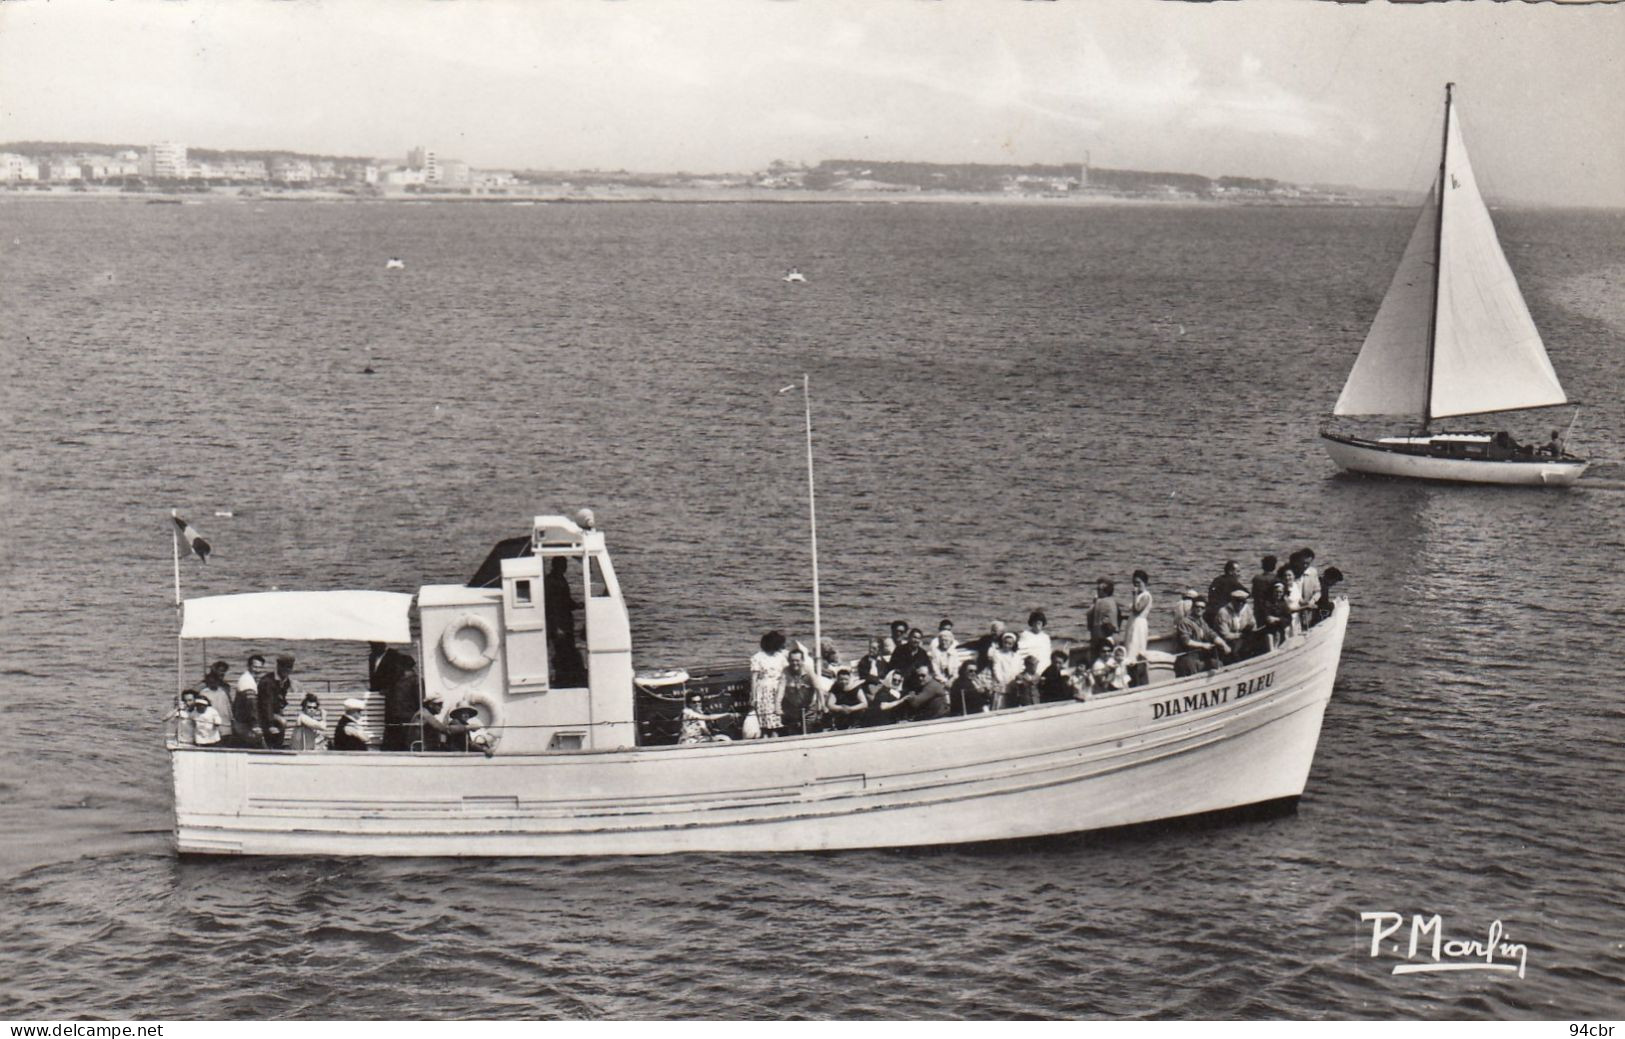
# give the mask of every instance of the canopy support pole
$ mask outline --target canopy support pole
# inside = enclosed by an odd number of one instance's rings
[[[179,529],[177,524],[178,510],[172,508],[171,512],[172,522],[170,526],[172,541],[174,585],[175,622],[177,634],[177,702],[180,693],[184,688],[184,641],[180,636],[183,604],[180,579],[179,552]]]

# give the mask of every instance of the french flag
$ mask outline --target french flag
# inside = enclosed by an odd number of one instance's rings
[[[180,543],[185,546],[187,551],[196,555],[206,565],[211,549],[210,544],[185,520],[172,512],[172,518],[179,533]]]

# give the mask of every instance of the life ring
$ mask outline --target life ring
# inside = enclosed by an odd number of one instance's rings
[[[492,624],[481,615],[465,614],[445,630],[440,642],[441,651],[449,663],[460,670],[472,672],[482,670],[495,659],[498,642],[497,634]],[[464,649],[457,640],[461,632],[471,628],[478,631],[484,640],[483,648],[478,654]]]
[[[469,748],[483,751],[488,758],[493,755],[502,735],[503,716],[499,703],[487,694],[477,692],[464,698],[462,706],[477,708],[483,711],[488,719],[481,728],[470,734]]]

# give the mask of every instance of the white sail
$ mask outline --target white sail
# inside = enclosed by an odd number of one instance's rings
[[[1425,416],[1428,338],[1433,296],[1433,252],[1436,227],[1435,195],[1430,195],[1333,412],[1337,415],[1406,415],[1421,418]]]
[[[1443,218],[1440,231],[1439,284],[1430,415],[1440,417],[1563,404],[1567,400],[1500,245],[1476,181],[1453,108],[1447,108],[1446,147],[1442,190]]]

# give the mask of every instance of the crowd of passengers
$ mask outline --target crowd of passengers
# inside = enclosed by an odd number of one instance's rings
[[[182,690],[178,707],[165,718],[175,723],[175,739],[180,744],[245,749],[364,751],[372,750],[376,739],[366,723],[366,701],[358,696],[345,698],[341,715],[330,729],[327,713],[316,693],[304,690],[294,677],[295,659],[290,653],[277,656],[274,670],[267,670],[265,656],[257,653],[249,655],[238,678],[229,681],[230,663],[217,659],[208,668],[199,687]],[[495,738],[481,726],[476,708],[461,705],[447,712],[437,693],[423,697],[414,657],[374,642],[369,660],[369,690],[382,694],[384,719],[380,749],[492,753]],[[291,724],[285,720],[289,703],[301,705]]]
[[[765,633],[751,661],[750,704],[739,727],[741,738],[750,739],[927,720],[1071,700],[1080,700],[1149,683],[1148,640],[1153,601],[1148,573],[1135,570],[1130,595],[1119,601],[1113,580],[1100,578],[1087,614],[1088,639],[1072,651],[1054,645],[1043,610],[1033,610],[1019,634],[995,620],[986,633],[962,645],[949,619],[940,621],[934,639],[902,619],[891,622],[889,633],[870,639],[865,655],[853,665],[842,661],[831,641],[824,640],[814,661],[805,647],[776,630]],[[1273,554],[1262,557],[1259,572],[1245,579],[1236,560],[1229,560],[1204,593],[1188,588],[1174,607],[1175,675],[1182,678],[1267,652],[1331,614],[1333,589],[1343,578],[1336,566],[1318,571],[1313,550],[1303,547],[1281,565]],[[690,693],[683,712],[680,743],[729,739],[713,726],[734,718],[734,712],[707,713],[699,693]]]

